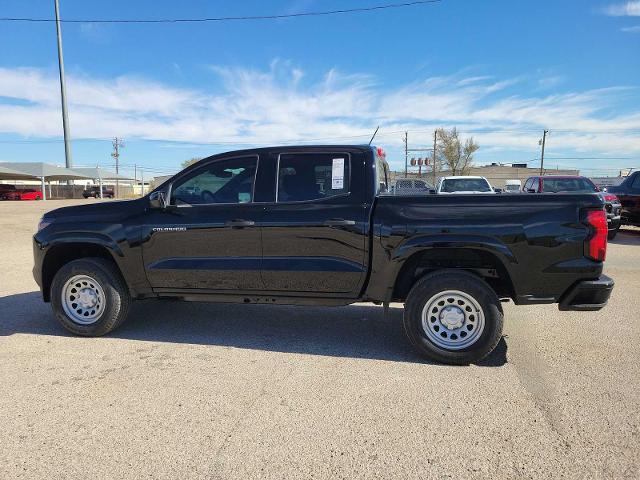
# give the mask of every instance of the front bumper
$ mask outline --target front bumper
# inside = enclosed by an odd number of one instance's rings
[[[614,286],[614,280],[605,275],[601,275],[598,279],[592,280],[584,280],[576,283],[565,292],[561,298],[559,304],[559,310],[564,311],[572,310],[581,311],[593,311],[602,309],[607,303]]]

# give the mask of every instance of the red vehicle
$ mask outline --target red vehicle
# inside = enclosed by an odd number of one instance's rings
[[[608,187],[607,191],[618,196],[622,204],[622,224],[640,226],[640,171],[636,171],[627,177],[619,186],[613,187]]]
[[[15,190],[4,193],[4,198],[7,200],[42,200],[43,196],[41,191],[33,189],[24,189],[20,190]]]

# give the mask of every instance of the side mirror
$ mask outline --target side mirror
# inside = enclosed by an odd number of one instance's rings
[[[437,193],[435,189],[429,189],[429,194],[435,194]]]
[[[495,193],[502,193],[503,191],[504,190],[500,188],[496,188],[494,189]]]
[[[155,191],[157,192],[152,192],[149,196],[149,204],[150,208],[155,209],[165,209],[167,206],[167,201],[164,192],[160,191]]]
[[[535,193],[537,192],[533,189],[527,189],[527,192],[530,193]]]

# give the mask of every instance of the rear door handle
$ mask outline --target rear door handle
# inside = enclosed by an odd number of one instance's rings
[[[250,227],[255,225],[255,222],[250,220],[234,219],[235,220],[226,221],[225,226],[234,228],[235,227]]]
[[[356,224],[357,223],[353,220],[337,219],[328,219],[330,220],[326,220],[323,224],[326,226],[352,226]]]

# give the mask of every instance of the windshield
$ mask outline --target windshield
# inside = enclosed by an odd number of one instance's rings
[[[449,193],[458,192],[491,192],[491,189],[487,181],[483,179],[473,178],[461,178],[459,179],[445,179],[442,184],[441,191]]]
[[[552,193],[565,192],[573,192],[590,193],[598,191],[594,184],[587,179],[583,178],[559,178],[551,179],[543,178],[543,191]]]

